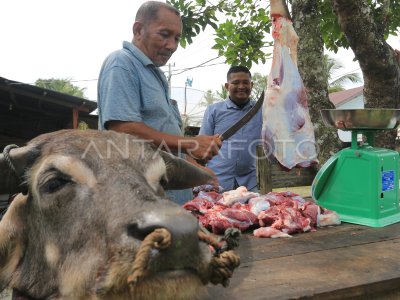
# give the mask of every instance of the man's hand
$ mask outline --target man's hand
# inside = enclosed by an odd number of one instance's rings
[[[165,147],[166,151],[178,152],[183,151],[196,160],[204,164],[214,156],[217,155],[222,143],[219,134],[212,136],[201,135],[194,137],[185,137],[163,133],[152,128],[140,122],[109,121],[107,124],[108,129],[135,135],[145,140],[148,140],[152,142],[156,145]]]
[[[206,163],[209,160],[214,156],[218,154],[219,149],[221,148],[222,142],[219,135],[210,136],[200,135],[189,140],[185,140],[185,147],[186,153],[197,161],[202,163]]]

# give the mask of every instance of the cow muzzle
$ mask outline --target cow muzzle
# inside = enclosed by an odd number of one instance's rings
[[[178,207],[165,207],[159,207],[156,213],[147,212],[140,217],[138,221],[127,226],[127,235],[138,245],[133,249],[120,249],[114,252],[109,264],[98,278],[97,283],[96,293],[105,297],[111,292],[116,293],[126,290],[128,294],[143,299],[156,299],[168,290],[183,295],[182,299],[190,299],[209,282],[213,284],[220,284],[227,286],[235,268],[239,267],[240,259],[224,239],[219,239],[205,230],[200,229],[197,219],[188,212]],[[157,290],[155,294],[148,295],[149,290]],[[179,299],[164,295],[164,299]]]
[[[217,239],[207,232],[200,230],[198,232],[199,240],[209,245],[210,249],[213,253],[213,257],[209,262],[207,276],[201,276],[204,285],[210,282],[214,284],[218,284],[221,283],[224,287],[228,286],[229,280],[233,273],[234,269],[238,267],[240,263],[240,257],[230,249],[226,242]],[[133,263],[132,274],[128,276],[127,283],[131,285],[137,283],[145,274],[149,264],[151,253],[153,249],[162,250],[166,249],[171,246],[171,234],[166,228],[157,228],[144,239]]]

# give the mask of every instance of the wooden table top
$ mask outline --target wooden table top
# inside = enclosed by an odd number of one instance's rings
[[[383,297],[371,298],[371,295],[380,295],[395,291],[400,289],[400,223],[395,224],[380,228],[376,228],[346,223],[337,226],[321,228],[314,232],[296,234],[291,238],[282,238],[274,239],[253,237],[251,233],[242,235],[239,248],[235,250],[240,254],[241,264],[232,277],[228,288],[224,288],[220,285],[208,287],[209,295],[206,299],[227,299],[231,300],[247,299],[251,300],[264,299],[365,299],[366,294],[371,299],[381,299]]]

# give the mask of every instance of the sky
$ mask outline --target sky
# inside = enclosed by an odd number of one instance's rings
[[[1,46],[0,51],[0,77],[25,83],[32,84],[38,79],[61,78],[70,78],[75,85],[85,89],[85,96],[94,101],[97,101],[97,79],[101,65],[106,56],[113,51],[121,48],[123,40],[132,41],[132,27],[137,9],[145,0],[1,0],[0,7]],[[211,49],[213,42],[213,32],[208,30],[196,38],[194,43],[184,49],[179,47],[170,60],[168,65],[162,68],[168,75],[171,69],[172,97],[178,100],[181,113],[184,109],[184,91],[187,78],[192,79],[192,87],[187,87],[186,92],[187,105],[186,112],[199,116],[199,103],[206,90],[220,90],[226,79],[226,73],[229,67],[222,58],[211,60],[217,57],[217,51]],[[352,62],[353,54],[349,51],[341,51],[331,55],[340,60],[346,67],[342,72],[348,72],[359,70],[358,63]],[[270,67],[270,60],[264,65],[255,65],[250,71],[268,75]],[[400,41],[398,37],[393,39],[392,47],[400,48]]]

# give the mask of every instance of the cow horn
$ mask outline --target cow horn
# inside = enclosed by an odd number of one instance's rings
[[[180,189],[191,188],[203,184],[210,183],[213,179],[211,175],[205,171],[188,162],[185,160],[163,151],[159,151],[167,167],[167,177],[168,181],[165,187],[167,189]]]
[[[23,182],[23,175],[29,161],[32,157],[33,152],[31,150],[28,146],[19,148],[14,145],[10,145],[5,147],[2,154],[0,154],[0,194],[10,194],[27,190],[22,184]]]

